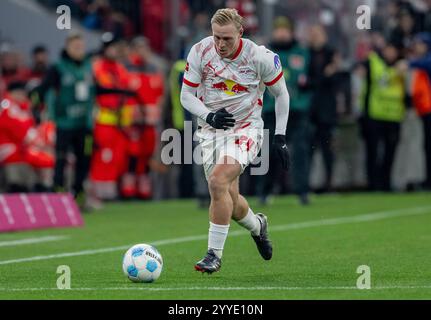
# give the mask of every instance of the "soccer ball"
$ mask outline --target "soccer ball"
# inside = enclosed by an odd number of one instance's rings
[[[123,271],[126,276],[133,282],[143,282],[148,283],[156,281],[160,276],[163,266],[163,260],[161,255],[156,248],[147,244],[137,244],[130,248],[125,254],[123,260]]]

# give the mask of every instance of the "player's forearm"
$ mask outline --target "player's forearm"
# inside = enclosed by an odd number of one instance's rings
[[[285,135],[286,133],[286,129],[288,121],[289,112],[289,108],[290,98],[288,93],[286,89],[286,92],[276,97],[275,105],[276,121],[276,127],[275,134],[278,135]]]
[[[290,104],[290,98],[284,79],[279,81],[273,86],[268,88],[275,98],[275,106],[276,122],[276,126],[275,135],[286,135],[286,129],[288,121]]]
[[[196,97],[196,89],[188,86],[187,85],[183,85],[181,92],[180,99],[182,104],[184,108],[194,115],[201,119],[205,121],[207,117],[210,112],[206,107],[203,102]]]

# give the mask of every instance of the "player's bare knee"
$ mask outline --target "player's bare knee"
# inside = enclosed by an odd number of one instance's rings
[[[223,175],[219,174],[212,174],[209,178],[208,182],[209,188],[211,195],[216,197],[222,195],[228,191],[228,186],[229,186],[228,182]]]

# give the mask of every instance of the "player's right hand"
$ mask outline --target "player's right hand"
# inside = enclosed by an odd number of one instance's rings
[[[235,122],[235,119],[233,119],[233,115],[229,113],[223,108],[214,113],[209,113],[206,119],[206,122],[210,125],[216,129],[221,129],[226,130],[234,126]]]
[[[275,135],[274,138],[273,142],[273,146],[279,157],[281,161],[282,167],[284,170],[288,171],[290,167],[290,157],[289,152],[286,141],[286,137],[283,135]]]

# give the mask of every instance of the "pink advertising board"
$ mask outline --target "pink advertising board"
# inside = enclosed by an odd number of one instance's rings
[[[71,194],[0,194],[0,232],[8,232],[26,230],[52,228],[77,227],[83,225],[83,220],[79,209]]]

